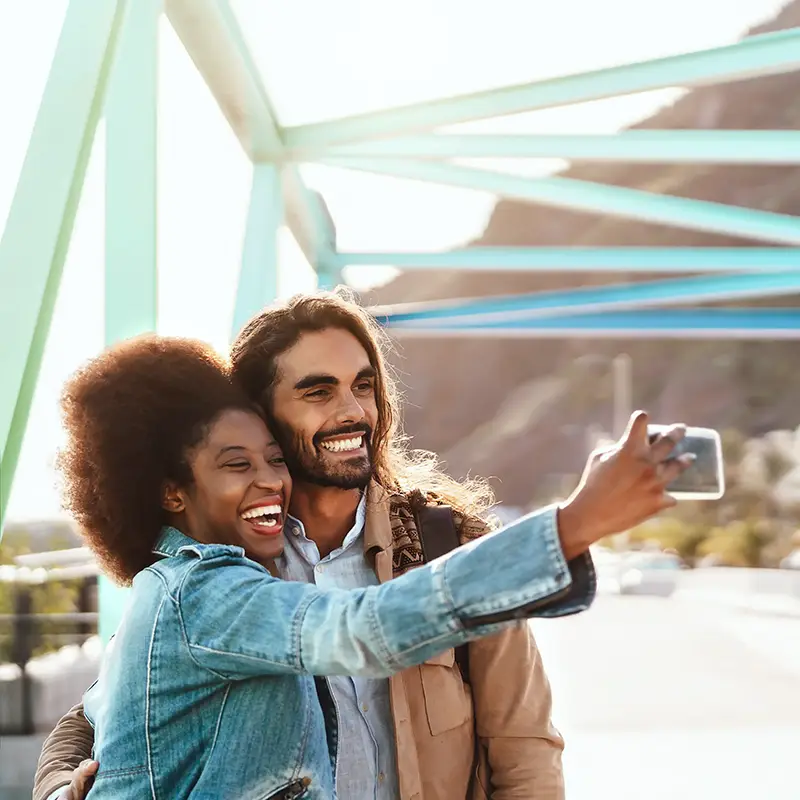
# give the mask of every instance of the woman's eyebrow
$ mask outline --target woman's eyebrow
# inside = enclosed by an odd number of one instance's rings
[[[216,456],[218,457],[222,455],[227,452],[235,450],[246,450],[247,448],[242,445],[228,445],[221,448]]]

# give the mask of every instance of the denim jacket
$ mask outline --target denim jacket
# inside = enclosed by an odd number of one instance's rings
[[[320,590],[313,585],[277,580],[235,546],[201,544],[172,528],[164,528],[155,552],[161,559],[135,577],[125,615],[105,655],[99,679],[84,695],[85,714],[95,729],[94,757],[101,764],[89,800],[112,798],[263,800],[298,798],[328,800],[335,797],[333,766],[336,752],[336,722],[325,684],[311,676],[339,674],[381,677],[422,662],[440,652],[532,616],[560,616],[586,609],[594,596],[591,569],[572,576],[559,547],[555,508],[547,508],[383,585],[357,590]]]

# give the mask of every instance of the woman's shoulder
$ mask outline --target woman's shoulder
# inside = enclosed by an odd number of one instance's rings
[[[237,568],[245,572],[253,571],[267,573],[263,567],[247,557],[243,548],[235,545],[221,544],[205,544],[183,537],[187,541],[167,543],[162,540],[153,550],[154,562],[144,572],[158,577],[168,589],[181,584],[190,576],[205,581],[230,581],[231,571],[222,567]]]
[[[153,567],[156,571],[165,574],[182,573],[193,568],[200,562],[212,562],[244,563],[249,561],[242,546],[220,543],[203,543],[172,527],[167,526],[163,528],[153,549],[153,553],[155,561]]]

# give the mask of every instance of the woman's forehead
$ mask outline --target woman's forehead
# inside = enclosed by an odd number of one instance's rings
[[[238,409],[230,409],[222,413],[215,421],[210,428],[206,439],[206,444],[209,449],[218,449],[237,446],[249,449],[261,449],[273,442],[274,438],[259,415],[254,412]]]

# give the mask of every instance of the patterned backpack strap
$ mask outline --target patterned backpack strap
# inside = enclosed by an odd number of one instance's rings
[[[449,506],[424,504],[412,502],[426,564],[448,553],[460,545],[460,540],[453,516],[452,510]],[[469,650],[467,644],[455,648],[455,659],[461,673],[464,683],[469,684]]]

